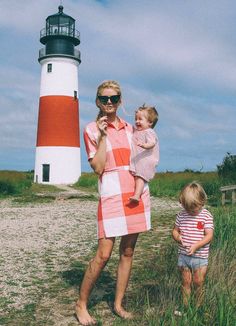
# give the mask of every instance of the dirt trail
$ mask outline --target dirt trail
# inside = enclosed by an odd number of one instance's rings
[[[8,200],[0,200],[0,288],[1,292],[0,311],[0,316],[7,316],[12,309],[22,309],[29,305],[36,304],[36,325],[47,324],[47,320],[57,326],[78,325],[73,316],[74,300],[78,295],[78,281],[72,286],[65,290],[64,296],[53,295],[53,287],[58,286],[57,282],[64,272],[65,276],[68,270],[72,274],[71,263],[77,261],[83,264],[96,244],[96,219],[97,201],[86,200],[83,196],[87,194],[62,187],[63,191],[56,195],[57,200],[47,203],[18,204]],[[153,211],[175,210],[179,205],[174,201],[152,198],[152,207]],[[65,296],[72,299],[67,302],[62,302]],[[66,200],[69,195],[73,195],[74,199]],[[16,322],[9,325],[20,325]],[[165,237],[165,228],[163,227],[164,233]]]

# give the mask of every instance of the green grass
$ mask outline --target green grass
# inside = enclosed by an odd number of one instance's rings
[[[225,185],[225,181],[219,178],[217,172],[193,172],[175,172],[157,173],[154,178],[149,184],[150,192],[152,196],[157,197],[166,197],[177,198],[180,191],[186,184],[195,181],[200,182],[204,188],[208,196],[208,202],[212,205],[219,205],[221,197],[220,186]],[[97,186],[98,176],[93,173],[83,173],[80,178],[78,182],[74,186],[77,188],[85,188],[89,189],[93,191],[97,191]]]
[[[86,190],[89,189],[91,191],[97,191],[98,176],[94,173],[82,173],[81,177],[80,177],[78,182],[73,186],[76,188],[86,188]]]
[[[141,234],[138,242],[129,289],[126,295],[125,303],[128,309],[136,312],[137,318],[133,321],[126,322],[116,318],[112,325],[143,326],[173,325],[194,326],[234,326],[236,322],[235,310],[236,302],[235,277],[236,263],[235,259],[236,233],[236,207],[231,205],[220,207],[220,197],[219,188],[223,183],[214,172],[204,173],[185,172],[173,173],[158,173],[150,184],[150,188],[152,196],[177,198],[179,191],[185,184],[194,180],[199,181],[204,187],[208,195],[210,205],[209,209],[213,214],[215,227],[214,238],[210,251],[209,268],[205,286],[205,306],[198,312],[191,302],[186,315],[181,318],[173,316],[173,312],[177,306],[181,308],[180,277],[176,264],[177,256],[177,247],[171,237],[170,231],[165,239],[161,241],[160,227],[172,227],[175,217],[175,210],[164,212],[153,211],[153,231]],[[10,310],[6,316],[0,316],[0,325],[54,325],[47,317],[51,314],[48,308],[40,307],[40,299],[45,296],[56,298],[65,305],[70,305],[76,300],[78,292],[72,296],[71,291],[78,290],[81,283],[84,271],[89,261],[95,254],[96,246],[93,252],[79,261],[73,257],[70,270],[66,270],[58,274],[53,269],[50,258],[45,254],[45,262],[48,266],[48,281],[31,280],[40,284],[40,291],[36,294],[35,301],[27,305],[21,310]],[[101,301],[110,302],[114,301],[115,279],[118,258],[112,257],[96,285],[90,301],[91,312],[101,321],[104,317],[103,312],[97,308]],[[23,184],[28,180],[32,181],[32,175],[26,173],[16,173],[0,172],[0,181]],[[94,192],[97,188],[97,176],[92,173],[83,173],[76,187]],[[21,194],[56,191],[51,186],[37,185],[21,187]],[[6,309],[9,303],[2,295],[0,302],[0,306]],[[35,314],[37,310],[41,311],[40,321],[36,320]],[[153,244],[162,243],[160,248],[153,248]],[[85,198],[87,200],[94,200],[92,195]],[[103,292],[102,297],[96,294]]]
[[[181,318],[173,316],[173,312],[177,307],[181,307],[181,303],[180,286],[181,282],[179,273],[176,266],[177,248],[170,236],[162,246],[161,251],[157,253],[150,259],[147,251],[143,256],[142,264],[136,269],[132,277],[133,287],[133,291],[129,294],[128,303],[129,309],[136,311],[138,316],[136,321],[128,323],[122,323],[118,321],[113,325],[189,325],[193,326],[202,325],[235,325],[236,321],[235,309],[236,301],[235,276],[236,263],[235,258],[235,248],[236,242],[235,238],[236,224],[236,207],[228,207],[226,208],[213,208],[212,211],[215,221],[215,237],[211,247],[209,269],[205,289],[205,304],[201,310],[197,310],[193,304],[190,304],[186,316]],[[152,307],[152,314],[147,313]]]
[[[54,193],[61,191],[63,191],[52,185],[39,184],[33,183],[33,172],[4,171],[0,171],[0,198],[13,197],[15,202],[22,203],[22,204],[32,202],[36,202],[40,203],[47,202],[54,200],[56,197],[49,194]],[[45,196],[40,197],[36,194],[40,194],[39,193]]]
[[[20,194],[31,187],[32,183],[32,179],[33,177],[31,172],[27,172],[9,171],[0,171],[0,196],[3,197],[11,195],[16,195]]]
[[[215,204],[219,203],[220,197],[220,191],[219,189],[223,182],[218,176],[216,172],[207,172],[203,173],[197,172],[180,172],[176,173],[169,172],[165,173],[157,173],[154,179],[150,181],[149,187],[150,185],[150,191],[153,196],[160,197],[170,197],[177,198],[178,194],[183,187],[188,183],[195,181],[201,183],[205,190],[208,196],[209,202]]]
[[[194,181],[200,182],[204,188],[208,196],[208,202],[212,205],[219,205],[221,196],[219,188],[227,182],[219,178],[217,172],[203,172],[205,173],[188,171],[186,172],[179,172],[175,173],[171,172],[161,173],[157,173],[154,178],[149,184],[151,195],[155,197],[168,197],[177,198],[180,191],[187,183]],[[33,172],[1,171],[0,172],[0,196],[5,197],[10,195],[14,195],[26,197],[25,202],[30,201],[37,200],[33,195],[40,192],[55,192],[59,189],[50,185],[33,184]],[[74,184],[73,188],[85,190],[89,193],[97,192],[98,176],[94,173],[82,173],[82,174],[78,182]],[[30,199],[31,193],[33,197]]]

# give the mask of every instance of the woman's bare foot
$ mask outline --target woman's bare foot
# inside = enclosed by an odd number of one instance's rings
[[[116,315],[117,315],[123,319],[130,320],[134,318],[133,314],[130,312],[128,312],[122,308],[122,307],[118,309],[114,307],[114,311]]]
[[[75,313],[76,317],[80,324],[84,326],[97,325],[96,319],[95,321],[90,315],[86,307],[81,307],[81,306],[78,301],[76,304],[75,311]]]

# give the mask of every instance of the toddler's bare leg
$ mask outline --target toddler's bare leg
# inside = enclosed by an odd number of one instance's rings
[[[141,196],[143,192],[145,181],[145,180],[140,177],[135,177],[135,191],[133,196],[131,198],[130,196],[130,201],[133,202],[139,202]]]
[[[196,298],[196,306],[199,307],[202,305],[204,297],[204,294],[203,287],[206,276],[207,270],[207,266],[204,266],[193,271],[193,282],[195,290]]]
[[[181,267],[180,270],[181,270],[182,278],[182,289],[183,303],[186,307],[188,305],[191,293],[192,275],[192,273],[190,269],[185,267]]]

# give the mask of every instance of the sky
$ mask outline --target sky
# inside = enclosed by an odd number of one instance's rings
[[[38,50],[43,47],[39,40],[40,30],[44,28],[47,16],[57,13],[61,1],[65,12],[76,20],[76,29],[80,31],[81,44],[79,46],[82,61],[78,72],[79,84],[82,172],[91,171],[86,156],[82,136],[82,131],[85,125],[96,117],[97,111],[95,97],[97,86],[106,79],[118,80],[122,88],[123,104],[119,111],[120,116],[133,124],[135,109],[145,103],[158,108],[159,120],[155,128],[160,144],[160,162],[157,171],[182,171],[186,169],[197,171],[215,171],[227,153],[236,154],[236,2],[232,0],[109,0],[49,0],[0,0],[0,39],[1,43],[0,64],[0,170],[16,170],[25,171],[34,169],[41,67],[38,61]]]

